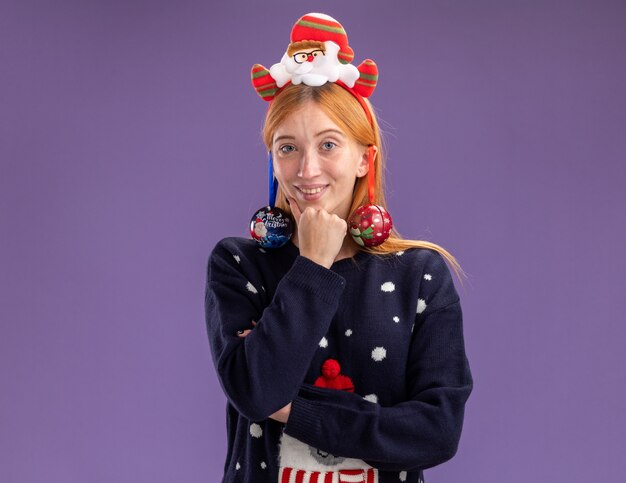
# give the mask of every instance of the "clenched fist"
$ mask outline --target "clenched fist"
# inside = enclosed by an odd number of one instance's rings
[[[300,255],[308,258],[318,264],[328,268],[332,265],[340,250],[347,232],[347,222],[341,218],[322,209],[317,210],[309,206],[301,213],[295,199],[289,198],[290,206],[297,223],[297,232]]]

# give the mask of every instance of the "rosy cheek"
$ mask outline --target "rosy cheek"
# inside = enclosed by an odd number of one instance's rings
[[[280,165],[276,165],[275,163],[274,168],[274,175],[279,182],[284,179],[284,173],[283,169],[281,169]]]
[[[290,192],[288,188],[288,183],[286,182],[285,173],[283,173],[280,169],[275,166],[274,169],[274,175],[277,180],[279,185],[282,192],[288,195],[290,194]]]

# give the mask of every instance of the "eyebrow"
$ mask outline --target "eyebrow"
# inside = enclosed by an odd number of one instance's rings
[[[338,134],[343,137],[345,137],[345,134],[342,132],[336,129],[330,128],[332,129],[327,129],[320,132],[315,135],[317,137],[330,132]]]
[[[336,129],[331,128],[318,132],[315,136],[315,137],[319,137],[322,135],[329,133],[334,133],[339,135],[344,138],[347,136],[342,132]],[[277,137],[273,142],[275,143],[283,139],[295,139],[295,136],[289,135],[284,135]]]

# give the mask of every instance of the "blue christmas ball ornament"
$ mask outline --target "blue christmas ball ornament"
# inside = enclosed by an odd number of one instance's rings
[[[293,231],[293,223],[291,217],[281,209],[276,207],[267,206],[258,210],[251,219],[250,226],[250,233],[253,239],[263,248],[277,248],[282,246],[288,242],[292,235]]]

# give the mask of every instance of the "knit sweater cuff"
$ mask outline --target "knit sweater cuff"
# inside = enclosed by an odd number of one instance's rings
[[[322,300],[331,305],[337,304],[345,286],[345,279],[336,273],[316,263],[305,257],[299,255],[294,262],[291,268],[284,278],[288,279],[292,283],[303,289],[317,294]]]
[[[303,442],[310,441],[312,436],[319,433],[321,429],[321,422],[324,416],[323,408],[319,405],[304,398],[300,397],[295,397],[291,404],[291,409],[285,429],[285,433]]]

